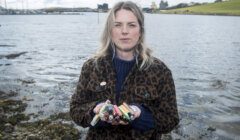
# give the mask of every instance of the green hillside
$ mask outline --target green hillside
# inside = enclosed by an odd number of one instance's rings
[[[240,0],[231,0],[227,1],[215,3],[212,3],[201,5],[184,8],[174,9],[171,10],[161,11],[161,13],[178,14],[198,14],[215,15],[231,15],[240,16]]]

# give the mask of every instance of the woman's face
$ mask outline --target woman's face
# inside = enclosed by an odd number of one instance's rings
[[[140,26],[136,17],[131,11],[123,9],[122,9],[118,11],[117,11],[115,16],[115,20],[113,24],[114,24],[112,30],[112,39],[116,46],[117,51],[132,52],[137,43],[141,34],[140,31]]]

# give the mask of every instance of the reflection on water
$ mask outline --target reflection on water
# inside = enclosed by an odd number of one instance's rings
[[[239,62],[240,54],[240,17],[212,16],[161,15],[155,14],[146,14],[146,39],[148,44],[154,51],[154,55],[164,61],[172,71],[175,80],[179,110],[181,118],[180,128],[175,131],[179,131],[172,134],[175,139],[194,138],[201,139],[238,139],[240,130],[240,60]],[[0,16],[0,88],[3,90],[17,90],[20,94],[20,98],[26,99],[29,104],[26,113],[33,113],[38,114],[38,118],[44,117],[56,112],[69,111],[69,100],[75,89],[82,65],[96,50],[99,44],[99,39],[106,15],[107,14],[100,14],[100,22],[98,25],[98,17],[97,13],[87,13],[83,15],[17,16]]]

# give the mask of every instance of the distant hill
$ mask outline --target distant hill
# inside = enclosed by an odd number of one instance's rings
[[[229,15],[240,16],[240,0],[230,0],[228,1],[213,3],[206,4],[194,6],[184,8],[174,9],[169,10],[161,11],[161,13],[174,14],[193,14],[210,15]]]
[[[48,7],[50,8],[39,9],[42,11],[49,12],[47,13],[56,12],[94,12],[94,9],[89,8],[87,7],[73,8],[59,7]]]
[[[4,9],[1,5],[0,8],[0,10],[6,9],[5,8]]]

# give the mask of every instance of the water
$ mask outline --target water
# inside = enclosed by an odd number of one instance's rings
[[[240,60],[240,17],[184,15],[171,15],[145,14],[146,24],[146,40],[156,56],[166,63],[172,71],[175,82],[179,109],[181,119],[180,128],[175,132],[171,134],[174,139],[239,139],[240,125]],[[93,55],[99,45],[100,36],[107,14],[85,13],[82,15],[44,15],[22,16],[0,16],[0,89],[8,91],[13,90],[20,93],[19,98],[24,99],[29,105],[25,113],[33,113],[38,115],[35,119],[43,118],[53,113],[69,111],[69,103],[71,96],[74,92],[83,62]],[[13,59],[5,59],[5,55],[22,52],[28,52]]]

